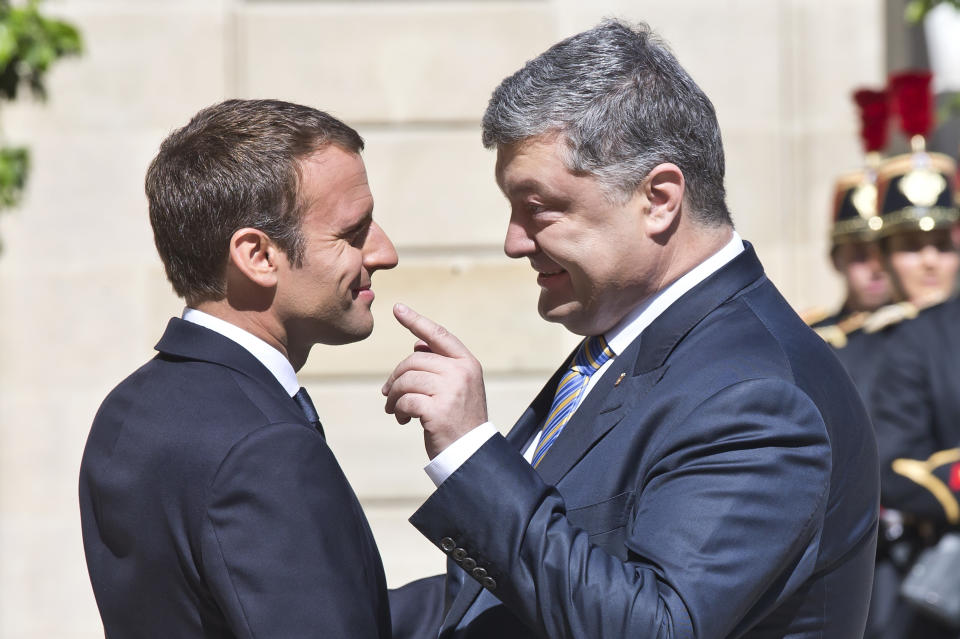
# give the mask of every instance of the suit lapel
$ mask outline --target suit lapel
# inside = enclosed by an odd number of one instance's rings
[[[595,385],[563,429],[537,467],[537,471],[546,484],[556,485],[571,468],[612,428],[621,420],[625,412],[627,401],[639,399],[648,392],[660,378],[660,371],[652,371],[642,375],[631,375],[641,344],[641,338],[636,338],[622,354],[617,356]]]
[[[745,250],[736,257],[678,299],[645,329],[642,336],[646,346],[640,350],[635,369],[636,373],[652,370],[663,365],[669,355],[683,338],[710,313],[764,276],[763,269],[750,243],[744,242]]]
[[[538,394],[507,434],[506,438],[514,447],[522,452],[537,430],[541,428],[551,405],[558,384],[561,378],[566,371],[573,356],[572,352],[561,367],[557,369]]]

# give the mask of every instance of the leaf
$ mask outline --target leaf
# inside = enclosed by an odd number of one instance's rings
[[[14,55],[17,44],[15,35],[10,29],[7,24],[0,22],[0,67],[4,67],[9,64]]]
[[[0,207],[7,207],[14,206],[20,201],[29,171],[29,150],[23,147],[5,147],[0,149]]]
[[[904,10],[904,18],[906,22],[913,24],[921,22],[930,11],[939,4],[949,4],[960,11],[960,0],[911,0],[906,6]]]
[[[904,10],[904,17],[905,21],[911,24],[919,23],[928,11],[932,8],[928,3],[921,0],[913,0],[907,4]]]

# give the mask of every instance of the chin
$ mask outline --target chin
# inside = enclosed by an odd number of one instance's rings
[[[371,316],[368,322],[344,325],[333,327],[336,330],[328,330],[314,342],[332,346],[348,344],[362,341],[371,335],[373,328],[373,320]]]
[[[574,334],[585,336],[594,334],[592,327],[594,323],[591,318],[585,316],[581,313],[569,310],[557,309],[541,309],[540,315],[544,320],[548,322],[562,325],[566,330]]]
[[[372,321],[369,326],[363,327],[356,327],[356,329],[344,334],[344,338],[341,344],[353,343],[361,341],[372,335],[373,328]]]

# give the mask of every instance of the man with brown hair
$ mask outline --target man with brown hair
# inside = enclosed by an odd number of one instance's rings
[[[271,100],[232,100],[205,109],[164,141],[145,182],[156,245],[174,289],[187,303],[182,319],[171,319],[154,358],[120,384],[104,401],[91,428],[80,471],[81,518],[88,568],[107,637],[389,637],[390,621],[382,564],[364,514],[325,439],[317,411],[295,377],[314,343],[341,344],[364,339],[373,331],[371,273],[397,265],[397,252],[372,217],[373,201],[360,155],[364,142],[352,128],[313,108]]]

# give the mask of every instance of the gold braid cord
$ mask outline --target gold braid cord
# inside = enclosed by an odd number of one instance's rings
[[[902,458],[893,461],[892,468],[895,472],[911,480],[929,491],[940,504],[944,511],[948,523],[955,525],[960,523],[960,506],[956,496],[945,483],[933,474],[933,470],[943,465],[960,461],[960,447],[936,452],[925,461]]]

